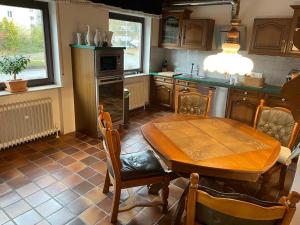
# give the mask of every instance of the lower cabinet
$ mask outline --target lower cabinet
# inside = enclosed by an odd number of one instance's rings
[[[173,79],[171,80],[169,79],[165,80],[164,78],[158,77],[154,77],[151,81],[150,96],[151,104],[161,106],[165,108],[173,110],[174,108],[174,88]]]

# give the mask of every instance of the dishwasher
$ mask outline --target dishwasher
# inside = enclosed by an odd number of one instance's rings
[[[211,103],[211,116],[218,117],[225,117],[226,108],[227,102],[228,88],[220,87],[215,87]]]

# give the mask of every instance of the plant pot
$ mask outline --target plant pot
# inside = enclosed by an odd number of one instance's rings
[[[15,93],[27,91],[27,82],[28,82],[27,80],[17,79],[18,80],[13,80],[5,82],[6,88],[6,90],[12,93]]]

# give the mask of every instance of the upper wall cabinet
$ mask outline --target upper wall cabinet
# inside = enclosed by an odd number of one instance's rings
[[[249,53],[266,55],[285,56],[293,56],[300,57],[300,6],[290,6],[295,10],[293,18],[277,18],[259,19],[255,19],[253,28],[252,37],[249,50]]]
[[[187,48],[205,50],[211,50],[213,37],[214,24],[214,20],[206,19],[192,19],[188,20],[185,20],[183,26],[181,47],[183,48]]]
[[[279,18],[281,19],[273,18],[271,19],[255,19],[252,34],[252,39],[250,45],[249,53],[267,55],[284,55],[286,50],[287,45],[289,36],[289,32],[292,21],[291,19],[287,19]]]
[[[291,6],[295,11],[294,10],[294,15],[291,28],[290,30],[289,41],[287,47],[287,54],[294,56],[300,56],[300,5],[293,5],[295,6]]]
[[[189,18],[191,11],[187,10],[173,10],[175,11],[170,11],[164,12],[161,20],[160,27],[160,45],[161,47],[172,48],[176,48],[180,47],[181,44],[182,32],[183,21]]]
[[[210,50],[212,46],[213,33],[214,25],[214,20],[206,19],[189,19],[191,11],[185,10],[168,11],[163,13],[160,25],[160,47],[167,48],[182,48],[189,49]]]

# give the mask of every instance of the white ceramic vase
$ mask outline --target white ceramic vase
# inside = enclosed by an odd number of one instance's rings
[[[108,31],[107,33],[106,31],[107,42],[109,47],[113,46],[112,45],[112,41],[113,33],[112,31]]]
[[[94,39],[94,43],[97,48],[99,45],[100,40],[99,31],[97,28],[95,31]]]
[[[78,32],[76,34],[77,39],[77,43],[75,44],[80,45],[82,44],[81,34],[82,33]]]
[[[87,25],[88,31],[87,29],[86,39],[86,43],[87,45],[91,45],[91,34],[90,27],[91,26]]]

